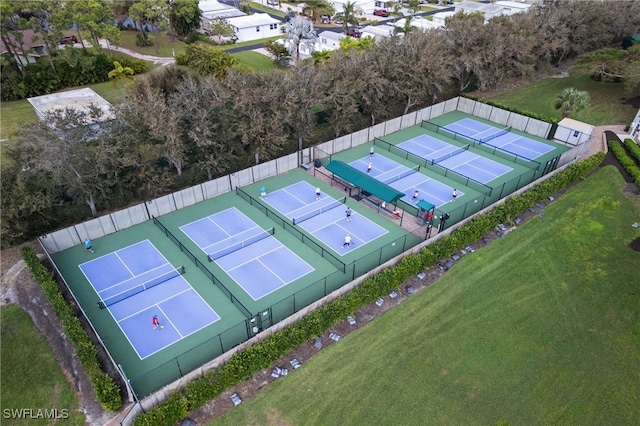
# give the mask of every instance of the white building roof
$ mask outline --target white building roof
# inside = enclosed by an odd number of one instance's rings
[[[477,12],[492,15],[488,17],[496,16],[504,14],[509,14],[508,8],[500,5],[487,3],[481,3],[469,1],[463,1],[455,4],[455,9],[457,13],[461,10],[466,13]]]
[[[318,39],[325,38],[329,40],[338,41],[346,36],[344,35],[346,34],[330,31],[323,31],[319,33],[318,38]]]
[[[208,20],[223,19],[235,17],[246,16],[246,13],[239,10],[228,5],[219,3],[217,0],[206,0],[199,2],[199,7],[202,13],[202,18]]]
[[[418,28],[422,30],[426,30],[443,28],[444,26],[443,24],[431,21],[427,19],[412,19],[410,25],[413,27]],[[397,21],[394,25],[400,28],[404,28],[406,22],[406,18],[402,18]]]
[[[365,27],[361,31],[363,37],[370,36],[375,39],[392,36],[394,33],[394,27],[389,25],[370,25]]]
[[[59,109],[64,109],[69,108],[84,112],[89,114],[89,106],[92,104],[100,108],[103,112],[103,116],[99,119],[94,121],[103,121],[114,117],[111,111],[111,104],[90,88],[82,88],[68,91],[28,98],[28,102],[32,105],[35,110],[39,118],[44,119],[47,113]]]
[[[447,11],[443,12],[439,12],[432,15],[433,22],[441,23],[444,24],[446,19],[455,15],[457,13],[454,11]]]
[[[517,11],[527,12],[531,9],[533,5],[531,4],[520,2],[501,0],[499,0],[494,3],[497,5],[504,6],[509,8],[519,10]]]
[[[229,24],[237,28],[246,28],[280,23],[280,21],[272,17],[266,13],[256,13],[256,14],[239,17],[230,18],[227,20]]]

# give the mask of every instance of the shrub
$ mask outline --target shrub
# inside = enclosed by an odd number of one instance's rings
[[[40,262],[34,250],[28,247],[22,247],[22,253],[23,259],[42,288],[45,295],[49,300],[66,334],[73,343],[79,358],[95,390],[98,399],[105,410],[114,412],[119,410],[122,405],[119,387],[109,375],[102,371],[98,360],[97,349],[83,328],[79,320],[60,292],[57,284],[54,280],[52,275]]]

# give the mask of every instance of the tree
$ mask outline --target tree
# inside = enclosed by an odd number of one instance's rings
[[[49,177],[53,183],[63,189],[73,200],[82,202],[89,206],[92,216],[97,217],[97,204],[105,201],[112,190],[112,181],[109,177],[113,171],[113,162],[119,156],[112,149],[107,128],[109,124],[99,124],[104,117],[104,112],[96,106],[92,106],[86,111],[81,111],[70,108],[60,109],[47,113],[44,121],[38,121],[21,129],[16,142],[32,154],[25,166],[30,170]]]
[[[70,28],[69,22],[76,27],[78,39],[84,47],[84,42],[82,36],[82,31],[90,33],[91,43],[95,46],[99,46],[99,39],[103,37],[105,33],[112,33],[113,31],[108,29],[115,27],[115,17],[112,11],[100,0],[85,0],[81,1],[64,2],[60,5],[63,15],[66,16],[66,28]]]
[[[169,17],[172,30],[172,35],[177,34],[178,36],[185,37],[199,29],[202,17],[202,12],[200,9],[198,0],[169,0]]]
[[[267,41],[264,45],[265,50],[267,50],[273,57],[275,62],[280,65],[286,66],[290,64],[291,56],[287,48],[283,44],[272,41]]]
[[[144,28],[148,25],[162,32],[166,32],[169,13],[169,9],[166,0],[139,0],[130,7],[129,10],[130,17],[138,24],[140,32],[140,38],[146,41],[148,36]],[[153,36],[153,43],[156,53],[159,54],[157,39]]]
[[[188,77],[177,88],[176,92],[170,99],[171,106],[181,114],[179,127],[188,148],[195,153],[195,168],[206,172],[206,178],[210,180],[225,173],[230,171],[236,157],[242,152],[239,144],[232,142],[239,140],[235,128],[233,109],[234,100],[229,91],[221,81],[213,79],[199,79]],[[206,108],[201,107],[206,104]]]
[[[118,61],[114,61],[114,69],[110,71],[108,75],[109,79],[111,79],[114,86],[119,82],[125,82],[128,80],[132,80],[134,72],[132,68],[128,67],[123,67]]]
[[[305,5],[302,9],[302,14],[309,16],[313,20],[314,24],[318,22],[320,16],[324,14],[332,15],[335,11],[329,2],[325,0],[306,0]]]
[[[287,43],[286,45],[295,64],[300,64],[300,53],[301,47],[305,48],[309,53],[313,52],[317,36],[311,21],[305,17],[299,16],[295,16],[285,24],[285,31],[287,35]]]
[[[235,57],[223,51],[217,50],[210,46],[206,46],[194,44],[188,45],[183,53],[176,56],[176,64],[186,66],[204,76],[209,76],[217,78],[225,78],[231,68],[236,68],[241,66],[240,61]]]
[[[343,10],[344,20],[342,25],[344,33],[347,35],[350,25],[358,26],[359,22],[356,15],[361,12],[356,6],[356,2],[348,1],[344,5]]]
[[[207,22],[203,29],[208,33],[213,36],[224,37],[230,37],[234,36],[235,32],[232,26],[223,18],[217,18]]]
[[[557,99],[555,104],[555,108],[561,111],[563,117],[568,117],[572,112],[581,110],[589,106],[589,94],[585,91],[580,91],[574,88],[566,88],[561,93]]]

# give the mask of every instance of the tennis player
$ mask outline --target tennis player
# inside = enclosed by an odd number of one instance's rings
[[[344,246],[350,247],[352,240],[349,234],[347,234],[344,239],[343,248],[346,247]]]
[[[158,315],[154,315],[152,319],[153,329],[162,329],[165,327],[161,325],[157,316]]]
[[[267,196],[266,188],[263,185],[260,189],[260,197],[262,198],[266,198]]]
[[[370,174],[372,169],[372,164],[371,161],[368,165],[367,169],[367,173]]]
[[[92,253],[94,253],[94,248],[93,250],[92,242],[88,239],[86,239],[85,244],[86,250]]]
[[[419,194],[417,190],[415,191],[414,192],[412,198],[413,202],[417,202]]]
[[[320,200],[321,198],[321,191],[319,187],[318,186],[315,190],[316,198],[316,200]]]
[[[369,158],[372,159],[373,159],[374,155],[374,149],[375,148],[371,147],[369,153]]]
[[[351,221],[352,210],[348,207],[347,208],[345,212],[346,214],[346,219],[347,221]]]
[[[456,188],[454,188],[452,194],[452,202],[454,202],[456,200],[457,196],[457,192]]]

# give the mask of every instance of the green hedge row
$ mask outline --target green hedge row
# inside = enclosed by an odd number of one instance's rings
[[[108,81],[108,73],[114,69],[113,61],[119,61],[123,66],[132,68],[135,75],[148,72],[148,65],[144,60],[114,55],[105,50],[83,49],[74,49],[74,59],[52,58],[56,70],[51,68],[49,61],[43,58],[34,63],[27,65],[24,70],[24,75],[18,71],[17,67],[11,63],[0,64],[0,101],[12,101],[51,93],[58,90],[70,87],[78,87]]]
[[[568,168],[522,194],[512,198],[492,211],[473,220],[446,237],[423,249],[420,253],[404,257],[397,264],[366,280],[358,287],[306,316],[297,322],[239,353],[234,354],[228,362],[220,368],[206,372],[202,377],[188,384],[182,392],[175,392],[163,403],[136,417],[132,423],[136,426],[164,426],[173,425],[181,421],[189,410],[197,409],[229,388],[251,378],[253,374],[267,367],[301,344],[327,331],[331,326],[357,311],[358,309],[397,288],[409,278],[432,266],[439,260],[450,256],[461,249],[475,242],[500,223],[506,223],[526,209],[540,202],[569,184],[583,178],[603,161],[604,153],[599,153],[587,159],[573,164]]]
[[[43,266],[34,250],[29,247],[22,247],[22,255],[32,274],[39,283],[44,293],[49,300],[64,329],[66,334],[73,343],[84,368],[93,385],[98,399],[105,410],[114,412],[120,410],[122,403],[119,387],[111,377],[102,370],[99,362],[97,349],[83,328],[80,321],[64,298],[50,272]]]
[[[636,163],[633,158],[630,157],[625,149],[625,146],[617,141],[608,141],[607,143],[609,148],[613,153],[620,163],[625,169],[632,177],[636,185],[640,185],[640,169]]]
[[[629,138],[624,139],[624,144],[629,154],[635,159],[636,163],[640,165],[640,146],[637,145],[633,139]]]

